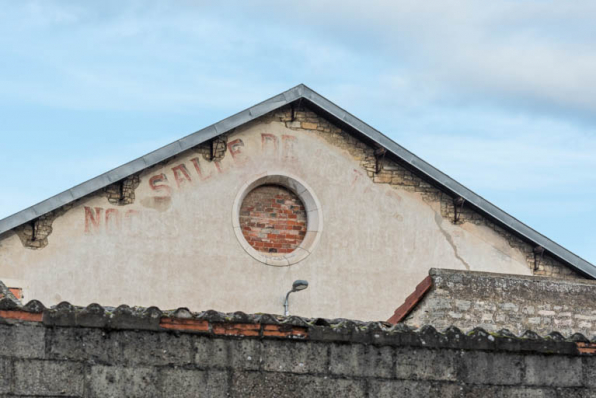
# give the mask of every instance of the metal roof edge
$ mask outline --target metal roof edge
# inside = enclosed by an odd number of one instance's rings
[[[475,207],[499,222],[517,234],[543,248],[583,274],[596,278],[596,266],[581,258],[515,218],[426,162],[401,146],[380,132],[336,105],[306,86],[304,97],[322,109],[340,120],[362,134],[385,148],[418,171],[425,175],[440,186],[456,195],[460,196]]]
[[[259,117],[269,112],[299,99],[302,95],[305,86],[301,84],[286,91],[211,125],[138,158],[91,179],[10,216],[0,220],[0,235],[61,207],[95,192],[125,178],[143,170],[235,128]]]
[[[461,197],[478,209],[518,235],[542,247],[547,251],[581,273],[596,279],[596,266],[578,256],[526,225],[410,152],[383,134],[303,84],[300,84],[288,90],[152,152],[74,187],[26,209],[0,220],[0,235],[18,226],[33,220],[40,216],[86,196],[120,180],[134,174],[259,117],[265,114],[302,98],[310,102],[374,142],[384,147],[393,154],[441,187]]]

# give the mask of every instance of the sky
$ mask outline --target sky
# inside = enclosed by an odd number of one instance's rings
[[[304,83],[491,202],[591,263],[596,264],[596,69],[596,2],[591,0],[559,1],[539,0],[493,1],[470,0],[312,1],[127,1],[0,1],[0,167],[3,182],[0,198],[0,219],[295,86]]]

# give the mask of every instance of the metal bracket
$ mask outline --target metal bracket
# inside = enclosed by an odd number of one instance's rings
[[[215,138],[214,138],[209,141],[210,149],[210,156],[209,160],[212,161],[214,159],[215,155],[215,146],[214,144]]]
[[[542,261],[545,250],[542,246],[537,246],[533,249],[534,257],[534,271],[537,271],[538,269],[539,264],[539,260]]]
[[[293,102],[290,104],[291,110],[291,121],[292,123],[295,119],[295,114],[296,108],[300,108],[300,107],[302,99],[301,97],[297,102]],[[294,105],[295,103],[297,104],[295,105]]]
[[[119,201],[122,201],[124,198],[124,181],[125,181],[124,179],[119,182]]]
[[[36,225],[37,219],[31,221],[32,232],[31,241],[36,241]]]
[[[454,209],[454,223],[455,223],[459,222],[461,213],[462,213],[463,208],[465,201],[465,199],[461,197],[457,197],[453,199]]]
[[[382,170],[382,166],[385,155],[387,151],[384,147],[379,147],[374,151],[375,161],[375,172],[378,173]]]

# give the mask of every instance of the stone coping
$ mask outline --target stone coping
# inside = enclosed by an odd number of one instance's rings
[[[458,277],[459,275],[474,278],[480,278],[482,277],[494,279],[505,279],[515,281],[526,281],[538,283],[542,283],[546,282],[556,284],[587,286],[591,288],[596,287],[596,280],[582,279],[562,279],[549,276],[529,275],[510,274],[482,271],[477,271],[459,270],[443,268],[429,268],[429,275],[434,278],[438,277],[451,278]]]
[[[242,312],[224,313],[211,310],[193,313],[186,308],[163,311],[155,307],[142,308],[123,305],[116,308],[92,304],[86,307],[78,307],[64,301],[51,309],[34,299],[25,305],[19,305],[7,298],[0,300],[0,324],[13,325],[24,322],[37,323],[46,327],[69,327],[100,328],[110,330],[145,330],[157,332],[192,333],[208,335],[215,337],[288,339],[307,341],[366,344],[381,346],[408,346],[443,349],[484,350],[518,352],[536,352],[546,354],[579,355],[596,355],[596,338],[589,339],[578,333],[566,337],[555,331],[543,337],[529,330],[518,337],[505,329],[492,334],[478,327],[466,332],[453,327],[440,332],[431,326],[413,329],[403,324],[392,325],[386,322],[365,322],[342,319],[306,318],[295,316],[287,317],[269,314],[246,314]]]

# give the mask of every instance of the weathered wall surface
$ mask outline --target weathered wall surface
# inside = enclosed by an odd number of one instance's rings
[[[112,312],[106,312],[99,306],[79,310],[64,305],[56,310],[44,310],[36,304],[29,306],[34,312],[0,309],[0,396],[135,397],[344,397],[348,398],[371,397],[591,397],[596,393],[594,344],[587,341],[519,338],[497,334],[490,335],[480,329],[465,335],[453,327],[441,335],[430,327],[415,332],[399,326],[389,328],[382,323],[363,323],[235,314],[204,313],[192,314],[185,309],[163,314],[155,308],[137,312],[123,306]]]
[[[294,279],[308,279],[309,289],[292,297],[291,310],[297,314],[368,319],[385,319],[432,267],[438,267],[519,274],[546,273],[563,277],[575,277],[574,273],[546,256],[536,264],[533,248],[464,207],[458,210],[459,218],[455,221],[453,200],[388,158],[377,156],[383,167],[377,170],[375,150],[309,111],[297,109],[293,121],[289,108],[263,118],[91,196],[0,237],[0,277],[25,281],[29,287],[27,299],[39,299],[50,305],[66,300],[83,305],[94,302],[116,305],[123,302],[142,306],[157,305],[167,308],[189,305],[193,309],[215,308],[223,311],[281,312],[284,295]],[[232,227],[232,206],[240,188],[249,180],[271,171],[297,176],[307,183],[321,202],[324,229],[319,242],[308,257],[299,263],[285,268],[267,266],[248,255],[239,244]]]
[[[580,333],[586,336],[596,336],[596,281],[560,280],[543,277],[508,275],[488,273],[433,269],[429,272],[433,285],[403,322],[412,327],[431,325],[438,329],[454,326],[467,331],[479,326],[490,332],[506,329],[518,335],[530,330],[542,335],[557,331],[568,337],[576,333]]]

